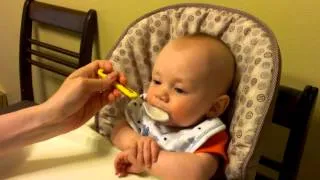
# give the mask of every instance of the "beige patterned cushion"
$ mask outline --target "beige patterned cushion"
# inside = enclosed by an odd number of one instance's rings
[[[279,50],[275,39],[271,31],[262,23],[252,16],[240,11],[216,6],[200,4],[183,4],[166,7],[149,13],[133,22],[123,34],[109,54],[107,58],[112,61],[116,70],[125,72],[128,79],[128,86],[142,93],[148,86],[151,76],[151,71],[155,58],[165,44],[171,39],[188,34],[203,32],[221,38],[231,49],[236,59],[237,67],[237,77],[238,81],[234,83],[234,87],[232,93],[234,99],[229,112],[232,114],[230,128],[231,140],[228,149],[228,155],[231,162],[227,165],[226,174],[229,179],[249,179],[254,177],[255,164],[258,162],[254,157],[258,157],[255,150],[259,138],[259,134],[267,119],[267,115],[272,109],[272,103],[274,98],[275,90],[279,82],[279,73],[280,69]],[[124,104],[128,101],[125,98],[115,104],[104,107],[97,116],[98,131],[104,135],[108,136],[114,120],[122,117]]]

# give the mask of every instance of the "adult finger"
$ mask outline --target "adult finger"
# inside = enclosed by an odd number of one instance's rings
[[[83,80],[83,88],[87,89],[87,90],[89,93],[102,91],[109,90],[112,88],[113,88],[113,84],[117,79],[118,74],[117,72],[113,72],[109,74],[108,73],[108,78],[102,79],[86,78],[82,78]]]
[[[114,89],[112,93],[116,98],[120,97],[121,95],[120,91],[118,89]]]
[[[106,60],[95,60],[87,65],[80,68],[73,72],[68,78],[83,77],[87,77],[96,78],[97,76],[97,72],[99,68],[105,69],[103,70],[107,73],[109,73],[113,71],[113,70],[111,62],[110,62]]]
[[[108,102],[111,103],[115,101],[116,97],[111,93],[109,93],[108,98]]]
[[[125,74],[122,72],[120,72],[119,75],[119,81],[120,83],[125,85],[126,83],[127,85],[127,80]]]

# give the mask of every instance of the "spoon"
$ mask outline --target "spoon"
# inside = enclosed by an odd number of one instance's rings
[[[165,122],[169,120],[169,116],[168,113],[160,109],[145,102],[144,101],[142,105],[145,110],[146,114],[152,119],[156,121],[163,122]]]
[[[144,98],[136,92],[130,88],[124,86],[116,82],[114,86],[122,93],[131,99],[141,98],[144,102],[142,104],[145,111],[149,117],[153,120],[161,122],[165,122],[169,120],[169,116],[168,113],[160,109],[145,102]],[[97,73],[98,73],[99,77],[103,78],[107,78],[107,74],[105,74],[103,69],[99,69]]]

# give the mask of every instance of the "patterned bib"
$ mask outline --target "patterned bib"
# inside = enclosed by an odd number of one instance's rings
[[[130,102],[125,110],[126,118],[129,124],[135,131],[144,136],[149,136],[155,139],[160,147],[168,151],[183,152],[194,152],[202,145],[211,137],[216,134],[226,129],[226,127],[220,119],[218,118],[207,119],[203,121],[195,126],[188,128],[174,128],[166,126],[158,122],[151,119],[146,113],[142,106],[143,100],[137,99]]]

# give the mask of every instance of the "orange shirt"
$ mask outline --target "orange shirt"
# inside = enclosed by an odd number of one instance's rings
[[[226,151],[226,149],[228,141],[228,135],[226,131],[223,131],[216,134],[211,137],[199,148],[194,152],[197,153],[208,153],[216,155],[220,157],[224,160],[224,164],[225,166],[228,162],[228,159]]]

